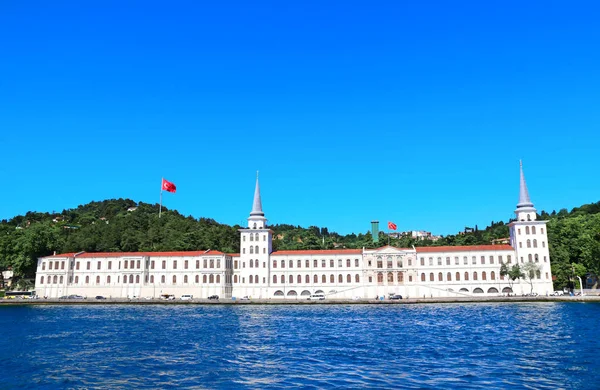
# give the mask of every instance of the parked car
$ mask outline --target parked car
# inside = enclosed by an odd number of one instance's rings
[[[243,296],[243,297],[239,299],[242,301],[248,301],[250,300],[249,296]]]
[[[106,297],[98,295],[98,296],[95,297],[96,300],[105,300],[106,298]]]
[[[218,300],[219,298],[219,296],[217,295],[211,295],[213,296],[209,296],[208,299],[211,300]]]
[[[80,295],[70,295],[66,298],[69,299],[85,299],[85,297]]]
[[[193,295],[185,294],[180,297],[180,300],[188,300],[188,301],[193,299]]]
[[[397,294],[392,294],[394,295],[390,295],[389,298],[391,300],[399,300],[404,298],[401,295]]]
[[[162,295],[161,295],[160,299],[163,300],[175,300],[175,296],[170,294],[164,294]]]
[[[325,295],[321,293],[317,294],[313,294],[307,298],[309,299],[307,300],[323,300],[325,299]]]
[[[563,296],[564,294],[564,292],[562,291],[555,291],[550,295],[557,296]]]

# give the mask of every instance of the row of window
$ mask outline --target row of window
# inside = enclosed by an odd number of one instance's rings
[[[127,284],[140,283],[140,274],[136,275],[123,275],[122,283]],[[220,275],[209,274],[211,275],[202,275],[202,283],[220,283]],[[62,284],[64,280],[62,275],[55,275],[53,276],[48,276],[47,280],[48,284]],[[146,276],[146,283],[155,283],[154,275],[150,275],[148,279]],[[162,274],[160,281],[161,284],[166,284],[166,276]],[[185,284],[189,283],[188,275],[183,275],[183,283]],[[79,276],[75,276],[74,280],[70,280],[70,283],[74,281],[74,285],[79,283]],[[177,275],[172,275],[172,284],[177,284]],[[106,284],[111,284],[111,274],[106,277]],[[195,275],[195,283],[200,283],[200,275]],[[85,276],[85,284],[90,284],[90,276]],[[96,276],[96,284],[101,284],[101,276]],[[43,285],[45,279],[43,275],[40,279],[40,285]],[[120,278],[118,275],[117,283],[120,283]]]
[[[259,254],[259,247],[258,245],[254,246],[251,245],[249,248],[249,254]],[[242,248],[242,253],[245,254],[246,252],[246,248]],[[266,248],[267,247],[263,248],[263,254],[266,254]]]
[[[289,260],[287,263],[289,268],[294,268],[294,263],[296,263],[298,269],[302,267],[303,260]],[[273,268],[278,268],[278,263],[280,266],[280,268],[286,268],[286,260],[273,260],[272,265]],[[342,268],[344,263],[344,259],[337,259],[337,267]],[[320,260],[321,268],[327,268],[327,261],[324,259]],[[329,268],[335,268],[335,260],[330,258],[329,263]],[[315,259],[313,261],[313,268],[319,268],[319,260]],[[351,268],[351,259],[346,259],[345,264],[346,268]],[[310,259],[304,260],[305,268],[310,268]],[[355,259],[354,263],[354,267],[359,267],[360,263],[359,259]]]
[[[283,285],[286,281],[285,275],[273,275],[272,280],[273,284],[277,284],[278,280]],[[296,284],[302,284],[302,279],[303,279],[301,275],[296,275]],[[304,283],[310,284],[311,280],[310,275],[305,275],[304,279]],[[327,283],[327,275],[321,275],[321,283],[323,284]],[[349,273],[346,276],[346,283],[352,283],[352,277]],[[288,279],[288,283],[293,284],[294,282],[294,276],[289,274]],[[332,273],[329,277],[329,283],[335,283],[335,277]],[[339,274],[338,277],[338,283],[344,283],[344,279],[343,275]],[[354,280],[355,283],[360,283],[360,275],[356,273]],[[313,283],[319,283],[319,279],[318,275],[313,275]]]
[[[532,234],[536,234],[536,227],[534,226],[531,227],[531,231],[529,226],[526,226],[525,229],[525,234],[529,235],[530,233]],[[544,228],[540,228],[541,232],[539,233],[544,234]],[[522,229],[518,228],[518,234],[521,235],[521,230]]]
[[[118,269],[121,269],[121,264],[124,269],[141,269],[141,260],[124,260],[123,262],[119,261],[118,265]],[[203,259],[203,268],[221,268],[221,259]],[[65,261],[54,261],[48,261],[48,269],[52,271],[54,263],[54,269],[58,270],[60,264],[60,269],[65,269]],[[172,269],[178,269],[178,260],[172,260]],[[183,269],[189,269],[189,260],[183,260]],[[150,269],[155,269],[155,260],[151,260],[149,266]],[[200,270],[200,260],[195,260],[195,268]],[[112,269],[112,261],[106,262],[108,271]],[[166,269],[167,265],[167,261],[162,259],[162,269]],[[86,266],[86,270],[91,270],[91,261],[87,261]],[[97,270],[102,269],[102,262],[97,260]],[[80,262],[78,260],[75,264],[75,269],[80,271]],[[46,262],[42,262],[42,270],[46,270]]]
[[[527,239],[526,244],[527,248],[531,248],[532,246],[532,241],[529,239]],[[537,248],[538,247],[536,239],[533,239],[533,248]],[[545,241],[541,241],[542,247],[545,248]],[[522,248],[522,242],[519,242],[519,248]]]
[[[253,233],[255,234],[250,233],[249,236],[249,241],[259,241],[259,233]],[[263,241],[266,241],[267,236],[265,233],[263,236]],[[242,236],[243,241],[246,241],[246,237],[247,236],[243,235]]]
[[[493,255],[488,256],[488,264],[495,264],[495,259]],[[486,257],[481,255],[479,265],[486,265]],[[434,266],[434,257],[428,257],[428,266]],[[445,264],[450,267],[451,264],[451,257],[447,256],[445,259]],[[459,256],[454,256],[454,265],[460,265],[460,260]],[[469,265],[468,256],[463,256],[463,265]],[[472,265],[477,265],[477,256],[472,256],[471,261]],[[442,257],[437,257],[437,266],[442,266],[443,262]],[[420,265],[425,267],[425,257],[420,257]],[[507,254],[507,262],[512,264],[512,256]],[[503,256],[499,254],[498,259],[499,264],[503,263]],[[407,265],[412,266],[412,262],[410,258]]]

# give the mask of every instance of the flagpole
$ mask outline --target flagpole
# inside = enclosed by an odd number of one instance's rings
[[[164,178],[161,178],[161,186],[160,197],[159,214],[159,218],[161,217],[162,205],[162,201],[163,185]]]

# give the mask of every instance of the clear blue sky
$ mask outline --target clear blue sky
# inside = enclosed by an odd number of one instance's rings
[[[120,197],[151,203],[158,202],[161,176],[177,184],[178,193],[164,195],[164,205],[187,215],[209,217],[226,224],[242,223],[251,210],[255,171],[260,170],[264,211],[270,222],[324,226],[341,233],[367,232],[371,220],[394,221],[400,230],[421,229],[440,234],[454,233],[466,226],[486,226],[492,220],[509,220],[518,200],[518,160],[523,160],[531,197],[538,210],[569,208],[600,200],[600,33],[597,1],[481,2],[222,1],[156,2],[5,1],[0,3],[0,172],[5,184],[0,194],[0,220],[30,211],[59,211],[92,201]]]

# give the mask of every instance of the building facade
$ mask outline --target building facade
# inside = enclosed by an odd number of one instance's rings
[[[192,252],[81,253],[69,253],[39,258],[36,277],[36,289],[39,296],[56,297],[74,294],[81,295],[129,298],[192,295],[196,298],[206,298],[212,295],[228,298],[245,296],[264,299],[305,299],[313,294],[324,293],[328,299],[372,298],[397,294],[407,297],[458,297],[462,296],[535,293],[546,294],[553,292],[546,228],[546,221],[536,221],[536,210],[531,202],[521,165],[519,202],[515,211],[516,220],[510,223],[510,244],[470,246],[442,246],[399,248],[389,246],[373,249],[350,249],[272,251],[273,232],[269,229],[262,207],[259,181],[257,176],[252,209],[245,228],[240,229],[240,254],[227,254],[213,250]],[[517,264],[526,269],[529,262],[531,271],[514,283],[499,273],[503,262],[509,266]]]

